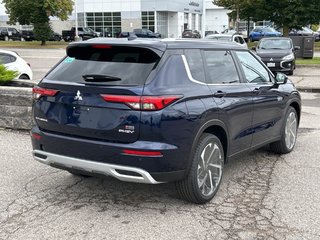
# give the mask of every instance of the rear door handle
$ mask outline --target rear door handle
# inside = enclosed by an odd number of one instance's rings
[[[226,96],[226,92],[220,91],[220,90],[216,92],[212,95],[217,98],[221,98]]]

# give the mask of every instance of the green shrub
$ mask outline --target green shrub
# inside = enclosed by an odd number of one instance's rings
[[[3,85],[14,79],[18,76],[18,72],[17,71],[7,70],[7,68],[3,65],[0,64],[0,85]]]

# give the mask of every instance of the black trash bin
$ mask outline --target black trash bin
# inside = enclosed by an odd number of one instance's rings
[[[314,44],[315,38],[312,36],[304,36],[303,39],[303,50],[302,57],[305,58],[310,58],[312,59],[314,55]]]

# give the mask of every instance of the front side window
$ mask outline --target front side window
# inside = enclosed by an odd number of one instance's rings
[[[238,83],[240,82],[238,74],[232,57],[229,51],[206,51],[204,52],[205,60],[205,65],[207,72],[207,83],[212,84],[221,84]]]
[[[270,78],[269,72],[265,69],[263,65],[249,52],[245,51],[237,51],[236,54],[237,55],[239,59],[244,73],[246,78],[246,81],[250,83],[257,83],[259,84],[264,83],[268,83],[272,82]]]

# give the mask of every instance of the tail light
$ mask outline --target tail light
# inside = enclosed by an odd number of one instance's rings
[[[60,90],[48,89],[38,87],[34,87],[32,90],[33,94],[33,98],[36,100],[37,100],[44,96],[55,96],[59,91]]]
[[[103,99],[107,102],[120,103],[122,103],[126,105],[132,109],[136,110],[151,111],[155,111],[160,110],[164,108],[170,104],[183,97],[181,95],[171,96],[138,96],[116,95],[106,95],[102,94]]]

